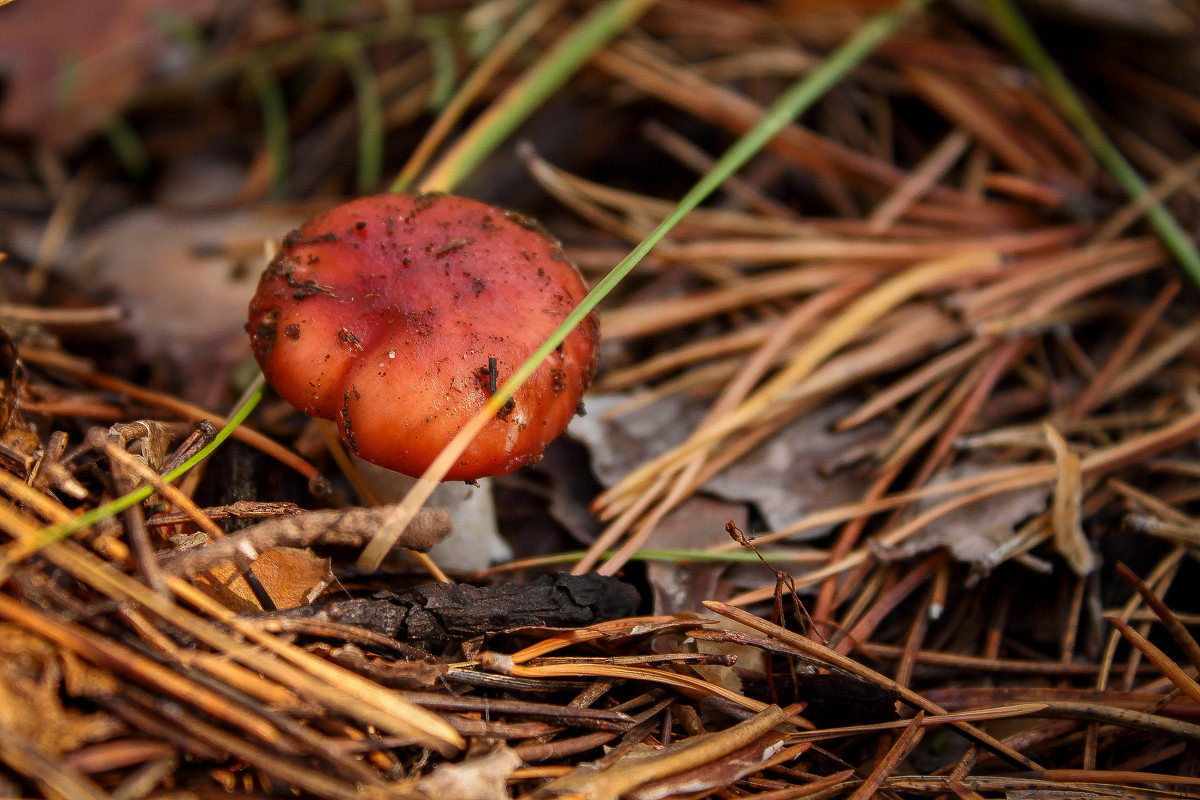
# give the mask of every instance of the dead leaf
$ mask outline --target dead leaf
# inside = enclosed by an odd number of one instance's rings
[[[856,501],[865,489],[866,481],[852,470],[836,470],[827,475],[824,467],[881,435],[887,425],[875,422],[844,433],[831,433],[833,423],[855,407],[851,402],[834,402],[801,416],[704,485],[703,490],[727,500],[753,502],[772,529],[779,530],[816,509]],[[686,439],[708,410],[709,402],[679,395],[608,419],[608,413],[629,401],[629,395],[598,395],[587,397],[588,416],[574,420],[567,432],[588,447],[597,479],[606,486],[611,486],[634,468]],[[829,528],[807,530],[797,538],[812,539],[824,534]],[[658,547],[657,538],[649,546]]]
[[[215,0],[106,0],[102,2],[78,2],[74,0],[18,0],[0,11],[0,71],[8,81],[0,108],[0,131],[35,136],[41,144],[68,149],[105,124],[120,111],[153,74],[165,72],[171,62],[181,62],[186,54],[181,47],[174,47],[160,21],[167,16],[200,23],[211,18],[216,8]]]
[[[508,777],[523,764],[521,759],[511,747],[501,744],[488,754],[468,759],[456,764],[449,763],[438,766],[430,775],[419,782],[416,788],[430,798],[461,800],[511,800],[507,788]]]
[[[763,768],[763,763],[783,747],[784,741],[780,738],[768,737],[763,741],[754,743],[733,752],[725,756],[686,772],[645,786],[627,795],[630,800],[662,800],[683,795],[690,796],[728,786]]]
[[[1045,486],[1034,486],[986,498],[942,516],[889,553],[897,557],[906,557],[946,546],[957,561],[985,566],[998,547],[1010,539],[1021,522],[1045,510],[1049,495]],[[940,473],[930,481],[930,485],[966,478],[991,469],[992,465],[976,460],[965,460]],[[918,503],[912,513],[913,518],[954,498],[939,496]]]
[[[654,536],[655,549],[704,550],[729,540],[724,528],[725,522],[731,519],[741,528],[745,529],[748,513],[745,504],[733,504],[704,497],[693,497],[683,502],[659,523]],[[720,563],[681,563],[655,561],[647,564],[647,579],[653,591],[653,613],[662,615],[686,612],[706,613],[701,601],[717,596],[717,581],[728,566]]]
[[[127,311],[127,327],[136,337],[143,356],[167,355],[182,363],[195,358],[209,359],[223,348],[244,356],[246,309],[266,262],[264,242],[279,239],[304,219],[295,209],[260,207],[248,210],[210,214],[171,213],[145,208],[122,215],[89,236],[76,278],[86,284],[113,291],[115,304]]]
[[[63,660],[58,647],[13,625],[0,625],[0,727],[15,739],[29,742],[44,752],[59,755],[73,751],[86,744],[105,740],[120,733],[124,726],[120,722],[104,713],[87,713],[63,706],[64,663],[69,665],[66,670],[70,677],[70,689],[81,694],[89,689],[106,694],[117,692],[118,685],[111,675],[92,669],[72,658]]]
[[[251,570],[278,609],[287,609],[309,604],[320,595],[333,579],[329,559],[319,558],[307,550],[292,548],[275,548],[261,553],[251,564]],[[259,612],[263,609],[252,589],[235,564],[227,562],[193,578],[199,587],[227,607],[240,613]]]
[[[583,764],[544,787],[534,796],[543,797],[566,796],[591,800],[615,800],[619,797],[633,796],[639,790],[670,782],[671,777],[703,771],[712,764],[718,764],[745,749],[751,753],[750,760],[759,764],[782,745],[780,737],[770,731],[782,722],[785,714],[776,706],[770,706],[754,716],[723,731],[696,736],[660,748],[633,747],[614,762],[601,764]],[[669,797],[675,792],[649,795],[653,797]],[[765,738],[766,744],[758,743],[759,738]]]

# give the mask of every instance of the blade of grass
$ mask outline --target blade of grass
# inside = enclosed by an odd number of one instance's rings
[[[630,556],[629,561],[681,563],[760,563],[760,556],[754,553],[737,551],[719,552],[704,550],[670,549],[645,549],[637,551]],[[586,550],[559,551],[549,555],[529,558],[498,564],[475,573],[476,577],[483,577],[535,567],[576,562],[586,555]],[[825,551],[810,550],[770,550],[762,552],[762,557],[774,563],[815,565],[829,561]],[[616,550],[608,550],[601,554],[602,558],[610,558],[616,554]]]
[[[383,113],[382,103],[374,71],[365,53],[362,45],[352,33],[331,41],[329,47],[331,53],[342,62],[353,87],[359,119],[359,147],[356,186],[359,193],[366,193],[376,186],[382,171],[384,148]]]
[[[896,10],[880,13],[865,24],[818,68],[792,85],[753,128],[736,141],[703,177],[683,197],[672,212],[637,246],[598,283],[538,350],[489,398],[488,402],[453,439],[421,477],[359,557],[358,566],[366,572],[373,572],[445,474],[470,442],[553,350],[683,217],[695,208],[729,176],[738,170],[787,124],[809,107],[912,15],[927,4],[930,0],[903,0]]]
[[[262,120],[264,141],[270,161],[269,193],[274,197],[281,196],[289,171],[288,166],[290,145],[288,133],[287,103],[281,86],[273,73],[267,67],[259,67],[250,72],[250,82],[259,103]]]
[[[166,9],[157,9],[150,12],[149,17],[151,23],[157,28],[170,37],[173,43],[185,49],[188,55],[195,59],[201,58],[206,48],[205,35],[197,23],[185,16]]]
[[[434,152],[468,108],[470,104],[520,47],[561,8],[563,0],[543,0],[532,8],[506,32],[494,48],[465,81],[426,133],[391,186],[389,191],[398,192],[407,189],[432,156]]]
[[[456,58],[453,43],[447,21],[441,18],[426,18],[417,25],[417,31],[425,39],[430,55],[433,83],[427,99],[428,106],[435,110],[441,108],[453,97],[456,74]]]
[[[6,554],[0,568],[0,575],[6,574],[13,564],[51,543],[58,541],[120,512],[144,500],[154,493],[154,487],[147,485],[65,522],[43,528],[26,544],[18,545]],[[163,476],[165,481],[172,482],[180,478],[214,452],[249,415],[257,405],[263,394],[264,379],[261,373],[247,391],[227,423],[216,435],[214,439],[176,469]]]
[[[657,0],[610,0],[593,10],[568,32],[532,67],[510,86],[500,98],[488,108],[444,156],[420,185],[421,191],[451,191],[524,120],[552,94],[597,51],[628,26]],[[402,189],[399,178],[393,186],[393,192]]]
[[[1052,100],[1130,198],[1140,201],[1149,190],[1145,182],[1092,117],[1083,102],[1037,38],[1033,30],[1011,0],[985,0],[984,4],[994,25],[1009,41],[1038,77]],[[1200,255],[1184,231],[1160,203],[1153,203],[1146,208],[1145,216],[1168,249],[1196,284],[1200,287]]]
[[[124,117],[116,115],[107,121],[102,130],[103,136],[118,158],[127,174],[135,180],[139,180],[145,176],[149,169],[149,159],[140,136]]]

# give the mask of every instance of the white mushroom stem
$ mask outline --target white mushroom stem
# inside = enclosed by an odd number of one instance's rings
[[[508,544],[499,534],[490,478],[480,478],[476,487],[459,481],[443,483],[435,489],[428,502],[428,506],[445,508],[450,512],[453,528],[452,532],[428,552],[430,556],[443,570],[473,572],[512,558],[512,551]],[[367,485],[374,491],[380,503],[398,503],[414,484],[416,479],[370,463],[350,454]]]

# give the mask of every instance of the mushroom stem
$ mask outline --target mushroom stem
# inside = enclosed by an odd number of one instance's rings
[[[427,553],[439,567],[452,572],[474,572],[512,558],[512,550],[498,531],[491,478],[480,478],[475,486],[460,482],[443,483],[434,489],[426,507],[445,508],[451,516],[452,532]],[[351,454],[352,461],[381,504],[398,503],[416,483],[417,479],[373,464]]]

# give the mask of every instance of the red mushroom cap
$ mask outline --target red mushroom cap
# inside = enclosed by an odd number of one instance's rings
[[[283,398],[310,416],[336,420],[345,445],[365,460],[410,475],[420,475],[450,440],[487,401],[492,391],[533,353],[587,293],[581,277],[553,239],[523,217],[465,198],[446,195],[391,194],[355,199],[319,215],[285,238],[282,249],[265,270],[250,306],[248,330],[255,355],[268,381]],[[595,315],[589,315],[547,359],[470,445],[445,478],[467,480],[509,472],[539,456],[546,445],[565,430],[595,372],[598,354]]]

